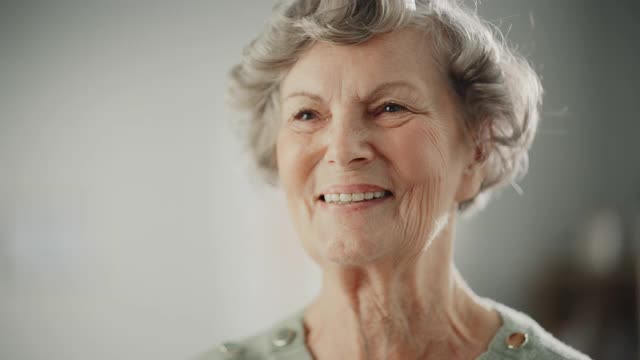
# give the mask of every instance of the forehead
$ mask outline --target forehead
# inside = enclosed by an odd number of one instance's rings
[[[438,68],[433,54],[430,35],[417,29],[407,28],[382,35],[376,36],[361,44],[355,45],[336,45],[324,42],[318,42],[305,52],[289,71],[282,84],[281,91],[282,95],[300,90],[323,93],[339,91],[350,93],[355,96],[365,96],[368,89],[374,88],[377,84],[398,81],[406,81],[426,92],[431,85],[441,85],[445,78]]]

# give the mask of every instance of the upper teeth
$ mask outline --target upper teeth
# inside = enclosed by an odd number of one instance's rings
[[[384,196],[385,192],[383,190],[378,192],[353,193],[343,193],[325,194],[324,198],[326,202],[336,202],[341,203],[356,202],[365,200],[369,200],[375,198],[380,198]]]

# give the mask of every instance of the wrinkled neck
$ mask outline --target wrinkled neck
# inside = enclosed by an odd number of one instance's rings
[[[474,329],[481,321],[478,316],[478,305],[474,300],[474,295],[466,285],[452,262],[452,247],[456,219],[452,217],[447,225],[424,251],[401,258],[387,259],[363,266],[351,266],[333,265],[323,267],[323,285],[319,296],[307,310],[305,317],[309,330],[308,343],[317,358],[322,359],[321,353],[330,353],[322,348],[331,345],[333,355],[356,359],[377,358],[424,358],[436,346],[457,344],[462,347],[477,342],[473,334]]]

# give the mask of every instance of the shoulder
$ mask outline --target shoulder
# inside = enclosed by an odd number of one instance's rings
[[[520,359],[537,360],[590,360],[592,359],[558,340],[545,330],[528,315],[486,298],[488,305],[494,308],[500,315],[503,324],[495,335],[490,344],[487,352],[480,356],[477,360],[501,360],[505,359],[516,360]],[[191,360],[259,360],[263,359],[284,360],[312,360],[305,344],[305,334],[301,310],[277,323],[267,330],[241,340],[223,343]]]
[[[540,326],[537,322],[527,315],[497,302],[489,301],[491,306],[498,311],[504,323],[492,341],[489,348],[489,352],[478,360],[518,359],[570,360],[591,360],[587,355],[583,354],[560,341]]]
[[[243,339],[225,342],[207,351],[192,359],[193,360],[240,360],[281,359],[312,360],[305,347],[304,328],[302,318],[302,311],[299,311],[278,322],[266,330]]]

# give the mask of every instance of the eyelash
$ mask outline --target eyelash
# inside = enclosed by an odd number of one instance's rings
[[[307,113],[312,114],[317,116],[317,115],[313,110],[309,109],[303,109],[299,111],[293,116],[294,120],[306,122],[311,120],[303,120],[302,121],[301,116]]]
[[[379,107],[380,111],[378,111],[375,113],[383,112],[384,109],[389,106],[394,106],[399,108],[399,110],[390,112],[392,113],[408,111],[408,108],[405,106],[401,104],[394,102],[386,102]]]
[[[389,111],[389,113],[394,113],[408,111],[408,108],[405,106],[395,102],[386,102],[376,109],[373,115],[377,115],[386,111],[383,110],[390,106],[396,107],[399,109],[395,111]],[[310,109],[303,109],[294,114],[293,119],[299,121],[307,122],[315,119],[303,120],[302,121],[301,117],[306,114],[312,114],[317,116],[316,112]]]

